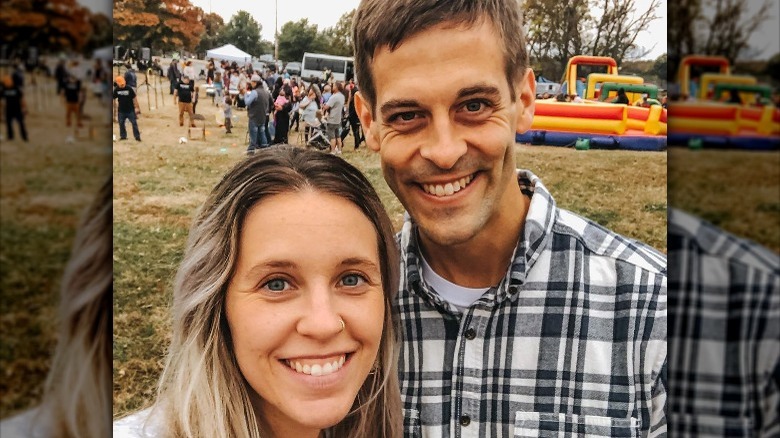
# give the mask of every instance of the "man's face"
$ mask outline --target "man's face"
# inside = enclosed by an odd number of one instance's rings
[[[355,101],[363,126],[367,127],[367,144],[379,153],[386,181],[407,210],[419,225],[422,235],[437,245],[448,246],[466,244],[480,233],[499,231],[500,219],[516,213],[519,192],[507,190],[517,186],[514,152],[515,133],[527,131],[532,121],[535,81],[531,69],[514,85],[516,101],[512,102],[504,67],[503,44],[490,24],[478,23],[469,28],[437,26],[406,39],[394,52],[385,47],[378,49],[373,60],[372,71],[377,93],[374,117],[369,104],[360,96]]]

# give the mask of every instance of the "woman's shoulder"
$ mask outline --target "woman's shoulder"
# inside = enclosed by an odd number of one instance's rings
[[[162,426],[160,419],[155,417],[153,408],[148,408],[119,419],[113,422],[113,437],[118,438],[145,438],[158,437],[165,430]]]

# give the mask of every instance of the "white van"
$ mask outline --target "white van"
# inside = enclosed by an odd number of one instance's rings
[[[335,80],[344,81],[354,78],[354,61],[352,57],[347,57],[306,52],[303,57],[301,71],[300,75],[301,79],[308,83],[312,81],[312,78],[317,78],[324,79],[324,72],[326,68],[330,69]]]

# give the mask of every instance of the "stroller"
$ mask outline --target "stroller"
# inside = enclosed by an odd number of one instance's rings
[[[317,126],[309,125],[310,133],[308,142],[306,144],[307,147],[313,147],[319,150],[330,150],[330,139],[329,139],[322,123]]]

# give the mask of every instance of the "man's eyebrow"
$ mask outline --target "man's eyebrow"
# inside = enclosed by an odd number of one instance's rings
[[[460,99],[476,95],[482,95],[497,99],[500,98],[500,90],[496,87],[492,85],[486,84],[477,84],[472,86],[463,88],[458,91],[457,98]]]
[[[393,99],[388,101],[381,105],[380,110],[383,117],[387,117],[389,113],[400,108],[412,108],[420,106],[418,102],[414,100],[408,99]]]

